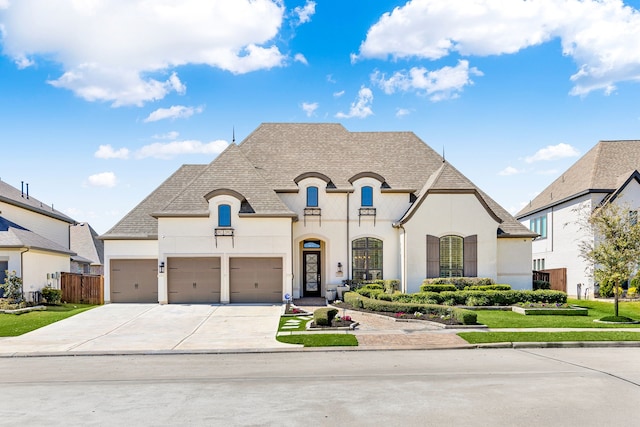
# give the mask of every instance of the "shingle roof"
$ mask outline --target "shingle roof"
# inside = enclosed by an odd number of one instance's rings
[[[56,243],[0,216],[0,248],[24,248],[35,249],[71,255],[75,255],[75,253]]]
[[[439,170],[438,180],[434,178],[433,189],[458,190],[476,190],[488,207],[502,222],[500,235],[531,235],[529,231],[453,167],[443,167],[443,158],[411,132],[349,132],[341,124],[321,123],[268,123],[261,125],[238,145],[232,144],[208,165],[189,165],[181,168],[101,238],[157,238],[157,220],[151,216],[206,215],[209,208],[205,196],[214,190],[223,189],[232,190],[242,195],[257,215],[295,216],[276,194],[282,191],[297,191],[296,178],[310,172],[323,174],[330,179],[337,191],[354,191],[350,179],[359,173],[371,173],[381,176],[390,190],[414,193],[423,188],[427,180]]]
[[[39,200],[29,195],[25,192],[17,189],[10,185],[0,180],[0,201],[16,206],[53,218],[69,223],[75,223],[76,221],[66,215],[43,203]]]
[[[95,265],[102,265],[104,257],[104,243],[96,237],[98,237],[97,233],[88,223],[81,223],[70,227],[70,248],[79,255],[73,260],[80,260],[80,257]]]
[[[523,217],[588,192],[595,192],[610,193],[614,191],[636,170],[640,169],[640,140],[627,140],[625,141],[601,141],[597,144],[546,188],[515,216],[519,218]]]

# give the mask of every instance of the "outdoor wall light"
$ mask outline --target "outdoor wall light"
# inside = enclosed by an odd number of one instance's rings
[[[342,263],[340,262],[338,262],[338,271],[336,272],[341,273],[343,272],[342,267]]]
[[[160,261],[159,267],[159,271],[160,273],[164,273],[165,263],[163,260],[161,263]]]

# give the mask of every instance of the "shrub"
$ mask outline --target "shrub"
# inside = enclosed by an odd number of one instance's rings
[[[638,288],[634,286],[630,287],[629,287],[627,291],[627,296],[630,297],[636,297],[638,293]]]
[[[551,289],[551,285],[550,282],[542,280],[533,280],[533,290],[547,290]]]
[[[423,292],[435,292],[452,291],[456,291],[457,289],[455,285],[451,284],[424,284],[420,286],[420,291]]]
[[[451,284],[455,285],[459,289],[463,289],[468,286],[484,286],[493,284],[493,280],[489,278],[467,277],[452,277],[448,278],[435,278],[425,279],[422,284]]]
[[[335,308],[327,307],[323,307],[325,308],[320,308],[314,311],[314,321],[316,325],[321,326],[330,326],[332,321],[339,311]]]
[[[17,276],[15,271],[11,271],[5,270],[5,276],[4,283],[0,284],[0,286],[4,291],[4,297],[16,303],[22,302],[23,298],[23,283],[21,278]]]
[[[614,284],[612,280],[603,280],[599,285],[599,296],[603,298],[609,298],[614,296],[614,292],[613,290]]]
[[[46,287],[42,289],[42,295],[46,302],[53,305],[60,304],[62,297],[62,290],[50,288],[51,287]]]
[[[494,290],[498,291],[511,290],[511,286],[507,284],[494,284],[490,285],[479,285],[469,286],[464,289],[464,290],[468,290],[487,291]]]
[[[350,305],[355,308],[363,308],[362,300],[362,296],[359,293],[355,292],[347,292],[343,294],[343,299],[345,303]]]
[[[485,296],[477,296],[473,295],[468,297],[465,304],[468,306],[486,306],[490,305],[490,299]]]

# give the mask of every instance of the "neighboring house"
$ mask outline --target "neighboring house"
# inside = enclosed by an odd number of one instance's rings
[[[22,279],[25,296],[29,298],[32,293],[47,285],[58,287],[60,272],[70,272],[70,256],[76,255],[70,248],[70,227],[75,223],[73,219],[32,197],[24,189],[19,190],[0,180],[0,281],[4,282],[5,270],[14,271]]]
[[[424,278],[446,276],[479,276],[510,284],[517,289],[531,289],[532,277],[530,261],[532,233],[411,132],[349,132],[339,124],[262,124],[240,144],[232,144],[209,165],[183,165],[101,238],[105,244],[105,300],[113,302],[207,303],[280,302],[288,295],[293,298],[321,296],[347,279],[400,279],[402,292],[417,292]]]
[[[591,275],[592,267],[580,257],[579,242],[583,240],[593,241],[595,236],[586,234],[584,227],[580,227],[580,217],[590,213],[598,206],[604,203],[619,203],[630,208],[630,215],[637,216],[637,210],[640,205],[640,141],[601,141],[544,190],[516,215],[522,224],[539,234],[532,247],[532,265],[534,270],[566,269],[566,281],[567,293],[574,296],[578,294],[578,284],[580,284],[580,295],[593,294],[594,284]]]
[[[104,242],[98,238],[98,233],[87,223],[79,223],[70,227],[70,247],[77,255],[71,257],[71,272],[80,274],[103,275],[104,271],[103,265],[104,251]]]

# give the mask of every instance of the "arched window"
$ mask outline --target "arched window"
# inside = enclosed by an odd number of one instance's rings
[[[361,206],[364,207],[372,207],[373,205],[373,188],[370,186],[363,186],[361,189]]]
[[[464,258],[463,254],[464,246],[464,241],[463,237],[452,235],[440,237],[440,277],[464,277]]]
[[[312,186],[308,187],[307,188],[307,202],[306,206],[309,207],[318,207],[318,187]]]
[[[383,279],[383,244],[382,240],[374,238],[367,237],[354,240],[352,243],[352,280],[376,280]]]
[[[231,227],[231,209],[230,205],[226,204],[218,205],[218,227]]]

